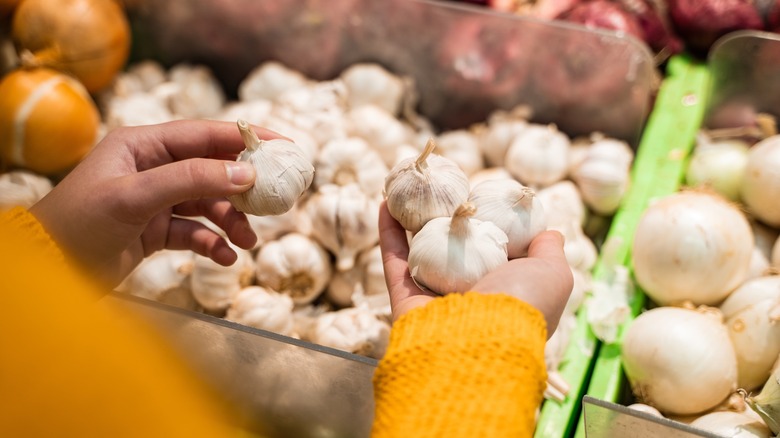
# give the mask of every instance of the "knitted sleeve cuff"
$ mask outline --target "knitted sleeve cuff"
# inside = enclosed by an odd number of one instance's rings
[[[61,250],[41,224],[27,209],[20,207],[15,207],[0,214],[0,225],[7,227],[17,233],[32,245],[36,245],[48,254],[52,259],[64,263],[65,259]]]

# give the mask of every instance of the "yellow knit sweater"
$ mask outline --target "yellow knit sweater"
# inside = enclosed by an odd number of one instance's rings
[[[0,291],[4,303],[0,308],[0,405],[0,436],[161,437],[210,437],[239,436],[240,420],[233,417],[215,389],[207,387],[151,327],[99,302],[103,289],[85,276],[67,260],[34,217],[21,208],[0,215]],[[494,437],[531,436],[536,408],[541,401],[545,378],[543,352],[546,333],[543,316],[531,306],[507,296],[470,294],[446,296],[408,314],[394,324],[389,348],[374,377],[376,406],[373,437]]]

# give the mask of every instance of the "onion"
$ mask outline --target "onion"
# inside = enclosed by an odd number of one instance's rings
[[[719,312],[715,309],[693,310],[669,307],[659,307],[639,315],[629,327],[624,338],[621,354],[625,372],[635,396],[642,402],[655,407],[664,414],[686,415],[703,412],[714,407],[729,396],[736,389],[737,373],[737,359],[725,326],[721,322]]]
[[[671,20],[678,32],[685,41],[688,48],[699,51],[707,51],[717,38],[732,31],[742,29],[763,29],[763,22],[757,10],[754,2],[750,0],[669,0],[668,3]]]
[[[739,140],[723,140],[715,142],[702,142],[698,143],[693,153],[686,172],[686,181],[688,185],[694,187],[701,186],[708,187],[732,201],[738,201],[744,173],[747,162],[749,145],[745,141]]]
[[[746,282],[733,292],[720,307],[726,321],[730,337],[734,345],[738,363],[738,384],[742,389],[750,390],[761,386],[769,377],[772,366],[780,354],[780,276],[764,276]]]
[[[608,0],[594,0],[576,4],[573,8],[562,14],[559,18],[566,21],[583,24],[586,27],[591,28],[612,30],[633,36],[643,41],[644,35],[642,29],[635,17],[630,13],[619,3]]]
[[[702,416],[690,423],[691,427],[715,433],[719,436],[731,438],[771,438],[771,433],[767,426],[757,418],[740,412],[726,411],[717,411]]]
[[[780,135],[775,135],[759,142],[750,148],[741,191],[741,198],[751,212],[760,220],[774,227],[780,227],[780,203],[776,201],[780,198]]]
[[[719,196],[704,192],[688,191],[670,195],[651,204],[642,215],[636,229],[633,245],[633,267],[637,282],[656,303],[663,305],[688,301],[698,304],[712,305],[721,302],[727,295],[744,281],[748,275],[754,242],[752,231],[744,214]]]

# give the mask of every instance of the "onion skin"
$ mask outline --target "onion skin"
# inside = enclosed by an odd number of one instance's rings
[[[634,236],[632,262],[637,283],[654,302],[664,305],[690,301],[698,305],[715,305],[722,301],[747,278],[754,244],[752,229],[743,213],[718,195],[695,191],[686,191],[667,196],[650,205],[641,217]]]
[[[776,228],[780,227],[780,183],[780,135],[774,135],[752,146],[748,152],[748,159],[741,189],[741,198],[751,212],[761,221]]]
[[[731,438],[770,438],[771,434],[769,428],[765,425],[759,419],[741,412],[723,411],[717,411],[702,416],[690,423],[692,427],[714,433],[720,436]]]

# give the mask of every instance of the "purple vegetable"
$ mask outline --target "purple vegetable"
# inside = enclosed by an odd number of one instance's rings
[[[732,31],[744,29],[754,29],[759,30],[764,28],[762,17],[754,1],[748,0],[668,0],[671,19],[678,33],[692,50],[705,53],[718,38]]]

